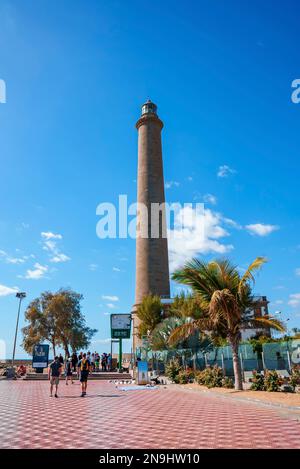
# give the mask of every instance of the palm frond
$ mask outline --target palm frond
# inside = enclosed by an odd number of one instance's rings
[[[261,317],[257,317],[252,319],[248,322],[249,326],[251,326],[254,328],[261,328],[272,329],[276,330],[280,332],[285,332],[286,328],[283,322],[275,318],[268,316],[265,316]]]
[[[198,321],[192,321],[183,324],[174,329],[170,335],[168,341],[170,346],[177,344],[177,343],[186,339],[194,333],[194,331],[198,330],[200,329]]]
[[[229,330],[233,330],[236,324],[239,324],[241,318],[241,314],[235,297],[229,289],[222,289],[214,292],[210,303],[209,312],[210,317],[214,324],[226,324]]]
[[[254,276],[253,274],[261,268],[263,264],[267,262],[267,259],[264,257],[257,257],[248,267],[246,271],[242,277],[240,281],[240,288],[241,288],[249,281],[254,282],[255,280]]]

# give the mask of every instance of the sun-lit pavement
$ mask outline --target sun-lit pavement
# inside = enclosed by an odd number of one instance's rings
[[[174,389],[142,390],[126,392],[116,389],[113,383],[95,381],[89,383],[88,394],[84,399],[80,397],[80,383],[67,386],[61,381],[58,399],[49,397],[49,384],[45,382],[0,381],[0,448],[170,448],[300,448],[300,423],[290,415],[285,416],[275,409],[205,394]]]

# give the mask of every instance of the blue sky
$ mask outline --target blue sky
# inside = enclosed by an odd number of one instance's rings
[[[256,292],[269,296],[271,312],[281,310],[284,318],[290,318],[289,327],[300,326],[300,280],[299,163],[299,128],[300,106],[291,102],[292,80],[300,78],[299,53],[299,6],[297,1],[186,1],[106,1],[0,0],[0,78],[7,84],[6,104],[0,104],[0,179],[0,338],[7,343],[7,356],[11,355],[17,305],[14,288],[25,290],[28,295],[24,305],[44,291],[69,286],[84,294],[83,308],[89,325],[99,330],[92,347],[100,351],[109,349],[109,312],[129,312],[134,299],[135,244],[133,239],[100,240],[96,235],[96,206],[102,202],[117,202],[119,194],[127,194],[129,203],[136,199],[137,133],[134,127],[140,113],[140,106],[149,96],[158,106],[158,113],[164,122],[163,143],[166,196],[169,202],[205,202],[207,230],[206,243],[197,243],[197,233],[193,234],[192,252],[210,258],[227,252],[231,259],[243,269],[257,255],[268,256],[269,262],[258,277]],[[181,244],[175,254],[180,260],[186,251]],[[19,345],[16,356],[25,356]],[[124,350],[131,349],[129,340]]]

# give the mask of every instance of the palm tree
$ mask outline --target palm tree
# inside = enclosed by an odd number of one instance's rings
[[[253,307],[255,303],[251,288],[254,281],[254,273],[259,270],[266,261],[264,257],[257,257],[248,268],[242,276],[239,271],[229,260],[218,260],[209,262],[193,259],[182,268],[174,272],[172,278],[180,283],[190,286],[202,312],[199,318],[194,320],[187,325],[179,326],[170,337],[170,343],[175,343],[190,334],[191,329],[197,329],[203,332],[211,332],[222,337],[226,336],[232,350],[235,382],[235,389],[242,390],[242,377],[238,349],[241,338],[241,330],[245,328],[257,328],[268,329],[272,328],[282,332],[286,329],[279,320],[267,316],[259,317],[253,317]]]

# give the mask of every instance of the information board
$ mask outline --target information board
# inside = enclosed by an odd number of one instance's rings
[[[49,349],[49,345],[47,344],[38,344],[33,347],[33,352],[32,367],[35,368],[47,368],[48,366]]]
[[[129,339],[130,337],[131,325],[131,314],[111,314],[111,338],[116,339]]]

